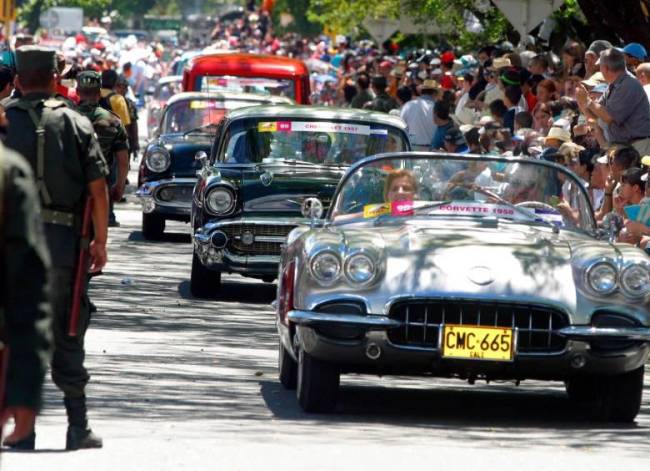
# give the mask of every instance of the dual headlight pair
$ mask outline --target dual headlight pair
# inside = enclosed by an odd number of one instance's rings
[[[381,269],[376,257],[363,251],[359,251],[353,252],[343,258],[336,252],[332,250],[323,250],[313,255],[310,259],[309,263],[310,271],[314,279],[322,286],[326,287],[331,286],[337,282],[343,275],[351,285],[362,287],[370,285],[376,280],[380,273]]]
[[[596,293],[600,295],[606,295],[614,293],[620,287],[624,295],[634,298],[640,298],[650,293],[650,269],[646,265],[639,263],[632,263],[624,266],[620,272],[615,264],[610,261],[598,261],[591,265],[586,271],[586,280],[589,287]]]

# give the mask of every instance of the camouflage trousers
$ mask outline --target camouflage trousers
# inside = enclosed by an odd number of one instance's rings
[[[72,302],[74,272],[74,268],[61,268],[53,267],[51,271],[51,296],[53,316],[54,351],[52,356],[51,371],[53,381],[64,394],[65,398],[76,398],[84,396],[85,389],[90,377],[84,366],[85,353],[84,346],[85,334],[89,324],[90,318],[89,300],[87,296],[87,283],[81,302],[79,320],[79,335],[75,337],[68,336],[68,327]]]

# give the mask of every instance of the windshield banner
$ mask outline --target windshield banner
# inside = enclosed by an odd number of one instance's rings
[[[318,122],[280,121],[275,122],[258,122],[258,132],[316,132],[354,134],[361,135],[380,134],[379,130],[371,130],[370,126],[366,125],[362,125],[345,123],[325,122]]]
[[[524,212],[520,212],[506,205],[478,202],[451,202],[424,212],[432,215],[475,216],[509,218],[514,220],[527,221],[531,219]],[[364,206],[363,218],[374,218],[382,215],[401,216],[411,216],[421,206],[427,206],[431,203],[422,202],[404,201],[398,201],[390,203],[372,204]],[[541,209],[534,209],[524,208],[525,211],[539,215],[543,215],[544,219],[553,221],[557,220],[561,221],[561,215],[557,213],[552,213],[547,210]]]

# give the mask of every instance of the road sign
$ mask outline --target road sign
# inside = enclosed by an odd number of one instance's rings
[[[15,0],[0,0],[0,21],[6,22],[7,21],[15,21],[16,15]]]

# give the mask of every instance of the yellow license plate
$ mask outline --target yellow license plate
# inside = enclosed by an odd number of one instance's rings
[[[500,361],[511,361],[513,357],[514,343],[513,330],[508,328],[470,326],[450,325],[444,325],[442,344],[442,357],[447,358],[470,359]]]

